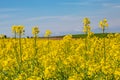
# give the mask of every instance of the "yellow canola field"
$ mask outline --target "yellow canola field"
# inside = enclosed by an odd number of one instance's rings
[[[103,44],[103,38],[99,38],[94,36],[90,38],[91,37],[86,38],[72,39],[71,36],[64,37],[64,38],[60,40],[44,39],[36,39],[36,44],[33,37],[33,39],[31,39],[25,38],[21,39],[21,44],[19,43],[19,39],[0,39],[0,80],[84,80],[120,80],[120,33],[115,33],[117,34],[108,34],[106,38],[105,39],[105,44]],[[104,53],[105,55],[107,57],[104,57]],[[104,52],[103,48],[104,49],[106,50]]]

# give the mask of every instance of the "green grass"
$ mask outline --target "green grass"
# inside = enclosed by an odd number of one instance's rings
[[[86,36],[86,34],[73,34],[73,36],[72,34],[73,38],[85,38]],[[101,33],[95,33],[94,36],[101,38],[105,37],[110,33],[105,33],[105,35],[104,35]],[[61,36],[53,36],[50,38],[63,38],[65,35]],[[110,34],[114,34],[116,33],[112,33]]]
[[[73,35],[73,38],[85,38],[86,36],[86,34],[77,34]],[[106,34],[103,36],[103,34],[101,33],[97,33],[93,35],[100,38],[102,38],[105,36],[106,37],[108,33],[104,33]]]

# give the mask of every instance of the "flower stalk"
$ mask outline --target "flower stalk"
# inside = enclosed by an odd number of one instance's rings
[[[19,54],[16,52],[16,57],[18,65],[18,72],[22,71],[21,70],[22,62],[22,47],[21,38],[25,31],[24,30],[24,26],[20,25],[15,25],[13,26],[12,27],[12,32],[15,33],[15,38],[16,40],[16,35],[18,35],[19,39]],[[15,50],[16,51],[16,48],[14,48]],[[18,59],[19,56],[19,61]],[[17,57],[17,55],[18,55],[18,56]]]
[[[86,36],[85,41],[85,52],[84,56],[86,61],[85,64],[84,72],[85,78],[86,80],[87,76],[87,71],[88,73],[87,64],[86,64],[88,60],[87,50],[88,52],[88,40],[89,34],[91,31],[90,22],[89,18],[84,18],[83,21],[83,26],[84,24],[83,31],[84,32]]]
[[[87,44],[88,46],[88,41],[89,33],[91,33],[91,29],[90,22],[89,18],[84,18],[83,21],[83,26],[84,24],[83,31],[84,32],[86,36],[85,41],[85,52],[86,50],[85,54],[85,58],[87,61],[87,54],[88,48]]]
[[[36,41],[37,43],[37,38],[40,31],[39,30],[38,26],[34,26],[32,29],[32,33],[34,38],[34,59],[37,53],[37,45]]]
[[[49,30],[46,30],[44,37],[47,37],[48,41],[48,54],[49,52],[49,41],[50,35],[53,33]]]
[[[34,48],[34,55],[32,59],[31,58],[32,62],[32,66],[31,64],[32,68],[32,73],[34,71],[35,65],[35,60],[37,53],[37,38],[40,31],[39,30],[38,26],[34,26],[32,29],[32,33],[34,38],[34,46],[33,44]]]
[[[103,48],[104,60],[104,64],[106,61],[106,53],[105,40],[105,28],[108,28],[108,23],[106,18],[102,20],[99,22],[100,29],[101,28],[102,29],[103,37]]]

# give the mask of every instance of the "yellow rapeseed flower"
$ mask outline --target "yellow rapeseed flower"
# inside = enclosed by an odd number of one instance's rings
[[[17,30],[17,25],[13,25],[12,27],[12,31],[14,34]]]
[[[90,22],[89,18],[85,17],[83,20],[84,27],[85,26],[86,26],[90,24]]]
[[[104,31],[105,27],[107,28],[108,27],[108,23],[106,18],[102,20],[99,22],[100,29],[101,27]]]
[[[12,28],[12,32],[16,34],[20,35],[24,34],[25,30],[24,31],[24,26],[22,25],[13,25]]]
[[[24,34],[24,26],[22,25],[18,25],[17,28],[16,32],[18,35],[23,34]]]
[[[83,26],[84,24],[83,31],[85,33],[89,33],[91,31],[90,22],[89,18],[84,18],[83,21]]]
[[[39,26],[36,26],[32,28],[32,33],[34,36],[38,36],[37,35],[40,31],[38,27]]]
[[[52,33],[50,30],[46,30],[44,37],[45,35],[45,37],[49,37]]]

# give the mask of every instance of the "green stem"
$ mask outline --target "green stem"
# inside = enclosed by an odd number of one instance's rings
[[[20,71],[20,66],[18,54],[16,47],[16,45],[14,46],[15,54],[16,58],[15,56],[18,66],[18,71]]]
[[[32,59],[31,58],[32,62],[32,73],[34,70],[35,64],[35,60],[37,53],[37,51],[36,46],[37,48],[36,42],[37,38],[37,34],[35,34],[34,41],[34,55]]]
[[[84,56],[86,61],[85,64],[84,73],[85,77],[84,77],[86,80],[87,76],[87,67],[86,63],[88,59],[86,58],[88,58],[87,55],[87,34],[89,33],[86,32],[85,45],[85,55]]]
[[[49,35],[48,37],[48,54],[49,52]]]
[[[16,30],[15,32],[15,40],[16,38]]]
[[[105,45],[105,31],[104,33],[105,29],[103,27],[103,47],[104,59],[104,64],[106,61],[106,56]]]
[[[22,51],[21,38],[21,34],[19,34],[19,40],[20,52],[20,62],[19,67],[21,71],[22,59]]]
[[[37,53],[36,45],[37,35],[35,33],[34,44],[35,51],[34,54],[34,59]]]
[[[85,58],[87,61],[87,31],[86,33],[85,44]]]

